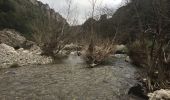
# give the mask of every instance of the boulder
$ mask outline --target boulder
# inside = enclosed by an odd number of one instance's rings
[[[170,90],[162,89],[158,90],[153,92],[154,93],[149,93],[148,96],[149,96],[149,100],[170,100]]]
[[[115,46],[116,52],[116,54],[126,54],[128,51],[127,47],[124,45],[117,45]]]

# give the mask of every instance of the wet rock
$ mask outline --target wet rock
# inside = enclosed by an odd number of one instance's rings
[[[146,100],[150,99],[149,98],[146,94],[145,96],[145,92],[143,86],[140,84],[136,84],[136,85],[130,88],[128,92],[129,95],[133,95],[143,99]]]

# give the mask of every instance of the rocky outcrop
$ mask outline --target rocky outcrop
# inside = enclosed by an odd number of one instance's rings
[[[15,63],[19,64],[20,66],[32,64],[47,64],[52,62],[52,59],[49,57],[39,55],[41,54],[40,48],[39,50],[38,47],[35,46],[33,47],[29,50],[25,50],[22,48],[21,48],[17,50],[16,50],[12,47],[3,43],[1,43],[0,46],[0,68],[6,68],[11,67],[9,66]]]
[[[25,41],[26,43],[26,38],[20,35],[20,33],[19,33],[14,30],[9,29],[5,29],[1,31],[0,32],[0,43],[4,43],[10,46],[15,47],[22,47],[22,45]]]

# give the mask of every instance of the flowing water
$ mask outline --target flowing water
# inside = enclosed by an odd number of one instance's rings
[[[0,100],[133,100],[127,95],[128,89],[136,83],[135,77],[136,75],[137,69],[130,64],[124,61],[123,57],[113,59],[111,64],[99,66],[95,68],[87,68],[87,64],[83,64],[83,60],[80,58],[75,56],[71,56],[62,62],[57,64],[49,65],[42,65],[26,66],[18,68],[12,69],[4,69],[0,70]]]

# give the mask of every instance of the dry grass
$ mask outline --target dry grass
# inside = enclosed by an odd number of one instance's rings
[[[87,63],[92,67],[93,67],[95,66],[103,63],[107,57],[109,57],[110,54],[114,54],[116,51],[115,52],[115,47],[112,41],[108,40],[97,40],[100,42],[96,42],[92,41],[90,43],[86,48],[85,58]]]

